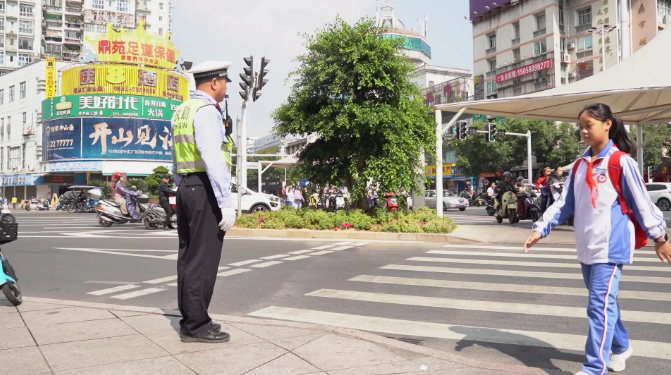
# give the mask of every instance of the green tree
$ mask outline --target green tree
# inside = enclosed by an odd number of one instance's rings
[[[662,158],[665,148],[671,147],[671,131],[668,125],[663,125],[659,132],[655,134],[645,146],[643,155],[644,159],[644,169],[649,167],[656,168],[662,164]],[[658,125],[654,124],[644,125],[643,132],[643,140],[648,139],[650,135],[654,132]],[[632,139],[636,140],[636,132],[634,127],[631,127],[631,133]],[[636,153],[632,157],[636,158]]]
[[[145,179],[137,178],[129,178],[127,182],[126,187],[129,188],[133,186],[134,186],[140,191],[147,192],[148,188],[147,183]]]
[[[429,153],[435,150],[435,135],[433,118],[422,102],[422,96],[418,88],[411,83],[409,77],[414,67],[406,62],[401,51],[402,39],[382,38],[384,29],[378,28],[372,19],[361,20],[353,26],[338,18],[313,35],[305,35],[307,52],[297,58],[299,68],[289,75],[296,79],[287,101],[273,113],[276,131],[279,135],[320,133],[321,137],[315,142],[306,146],[300,154],[296,173],[318,184],[344,181],[354,199],[364,198],[368,180],[380,183],[380,191],[395,190],[401,187],[414,188],[421,149]]]
[[[478,134],[475,136],[468,136],[465,141],[461,141],[454,139],[449,143],[455,148],[457,155],[457,165],[464,174],[475,176],[485,173],[495,173],[501,170],[508,170],[521,164],[527,152],[522,153],[516,152],[517,137],[504,137],[498,138],[496,142],[488,142],[484,134]],[[475,123],[474,126],[479,130],[484,130],[485,126],[483,123]]]

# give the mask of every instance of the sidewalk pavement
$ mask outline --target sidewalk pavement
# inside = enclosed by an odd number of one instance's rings
[[[517,224],[512,226],[505,220],[502,224],[493,226],[473,225],[459,225],[455,231],[450,234],[450,236],[463,240],[464,243],[469,242],[492,243],[497,244],[516,244],[521,246],[525,241],[532,231],[530,222]],[[575,245],[575,236],[573,227],[563,225],[554,228],[549,236],[542,240],[539,245]]]
[[[231,334],[231,341],[223,344],[181,343],[178,334],[179,312],[148,308],[24,297],[24,303],[17,308],[12,306],[5,300],[0,300],[0,374],[24,375],[41,374],[75,375],[150,374],[173,375],[181,374],[318,375],[362,375],[387,374],[478,375],[549,374],[542,370],[473,360],[359,331],[326,326],[240,317],[214,315],[213,319],[222,325],[222,330]]]

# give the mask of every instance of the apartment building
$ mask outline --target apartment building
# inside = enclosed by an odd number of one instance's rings
[[[489,0],[472,0],[470,9],[473,28],[474,71],[476,78],[484,82],[484,97],[489,98],[498,98],[522,95],[549,89],[589,77],[603,70],[604,60],[606,68],[618,63],[621,57],[619,0],[508,0],[493,2]],[[631,46],[630,53],[634,53],[665,28],[671,13],[671,0],[631,0],[629,16],[631,27],[626,32],[630,34]],[[606,29],[601,36],[598,29]]]
[[[39,56],[41,34],[41,16],[40,0],[0,0],[0,75],[28,64]]]

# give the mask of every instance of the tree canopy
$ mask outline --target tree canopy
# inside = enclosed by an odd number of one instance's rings
[[[299,68],[290,74],[295,80],[287,101],[274,112],[275,130],[279,135],[319,133],[321,138],[306,146],[299,155],[298,171],[311,182],[320,184],[345,182],[353,197],[362,198],[368,181],[379,183],[382,191],[414,188],[422,149],[429,153],[435,150],[435,127],[433,118],[423,103],[420,91],[409,79],[414,67],[405,60],[401,50],[403,40],[381,37],[384,30],[376,26],[374,20],[363,19],[352,25],[338,18],[313,35],[305,35],[306,53],[297,57]]]

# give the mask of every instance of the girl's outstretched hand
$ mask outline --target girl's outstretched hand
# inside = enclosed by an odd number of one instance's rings
[[[527,239],[524,245],[524,252],[528,254],[529,249],[541,240],[541,233],[539,232],[532,232],[532,233]]]
[[[656,243],[655,246],[655,250],[659,258],[662,262],[668,261],[671,265],[671,244],[667,241],[668,242],[660,243]]]

